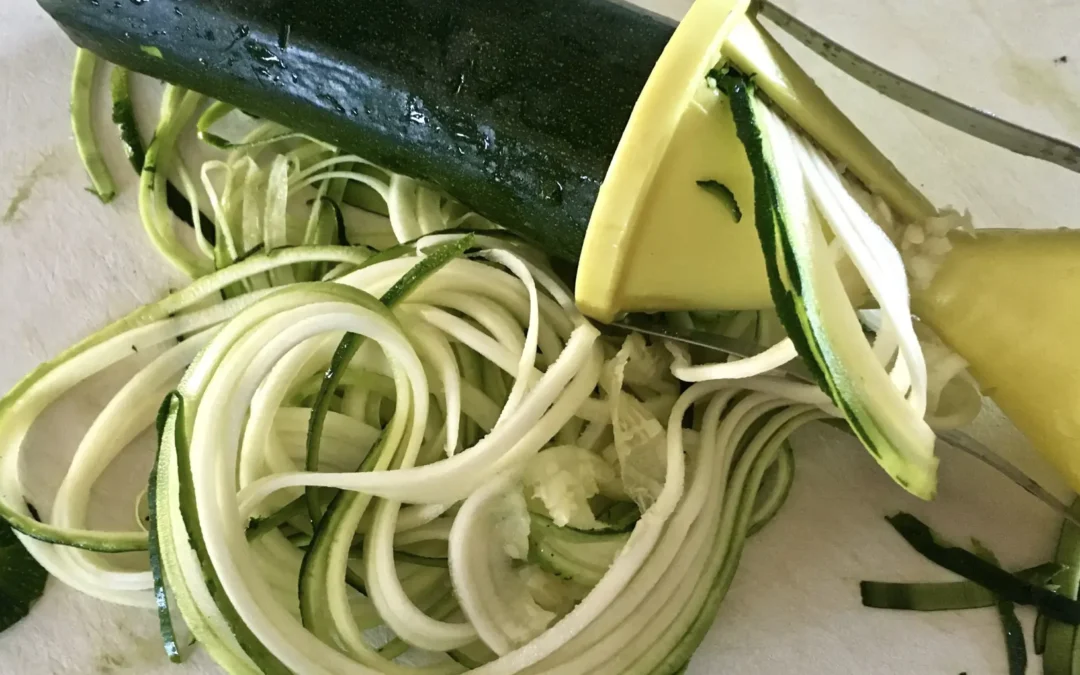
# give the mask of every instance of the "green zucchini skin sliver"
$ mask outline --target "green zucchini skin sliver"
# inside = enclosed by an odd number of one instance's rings
[[[1041,613],[1037,615],[1033,630],[1033,650],[1035,654],[1040,656],[1045,653],[1048,621]]]
[[[130,73],[125,68],[113,66],[110,76],[110,91],[112,99],[112,119],[129,162],[136,174],[142,174],[146,157],[146,148],[142,140],[130,92]],[[182,221],[189,226],[194,227],[193,208],[191,203],[170,179],[166,185],[166,199],[169,209]],[[210,245],[216,242],[216,230],[211,219],[205,213],[200,213],[202,234]]]
[[[861,581],[860,586],[862,604],[866,607],[885,609],[923,611],[942,611],[981,608],[994,606],[997,601],[993,592],[972,581],[907,583],[872,581]],[[1017,577],[1041,586],[1063,571],[1063,567],[1055,563],[1047,563],[1034,567],[1016,572]]]
[[[285,18],[278,3],[237,0],[184,1],[181,13],[170,3],[39,1],[77,44],[120,66],[192,89],[364,157],[387,169],[433,183],[485,216],[538,242],[546,252],[576,261],[596,195],[637,98],[675,27],[673,22],[627,4],[600,0],[460,0],[450,3],[397,0],[322,0],[317,11],[298,11]],[[286,47],[282,48],[283,20],[288,22]],[[154,47],[162,56],[153,56],[143,47]]]
[[[721,201],[724,205],[731,213],[733,220],[737,223],[741,221],[742,213],[736,198],[730,189],[725,185],[717,181],[710,179],[697,181],[697,185]]]
[[[149,565],[153,579],[155,601],[164,651],[169,660],[176,664],[183,661],[177,642],[162,564],[159,538],[157,531],[157,494],[159,457],[156,457],[148,479],[147,502],[149,519],[148,538]],[[155,421],[155,426],[158,442],[158,455],[165,440],[166,423],[173,410],[174,404],[182,404],[181,396],[176,392],[172,392],[163,401]]]
[[[930,528],[910,514],[901,512],[887,518],[888,522],[915,550],[934,563],[990,589],[1000,598],[1018,604],[1035,606],[1049,618],[1075,626],[1080,624],[1080,602],[1032,583],[1012,574],[966,550],[943,542]]]

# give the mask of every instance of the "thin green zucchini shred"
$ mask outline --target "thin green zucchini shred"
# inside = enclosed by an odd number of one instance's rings
[[[1024,580],[966,550],[943,542],[929,527],[910,514],[902,512],[885,518],[901,536],[917,551],[932,562],[991,590],[1001,598],[1019,604],[1034,606],[1050,618],[1075,626],[1080,624],[1080,602]]]
[[[411,553],[404,551],[394,550],[394,559],[399,562],[421,566],[425,567],[447,569],[449,565],[448,558],[442,557],[424,556]],[[350,557],[362,558],[364,549],[362,541],[350,548]]]
[[[452,660],[470,670],[476,669],[482,667],[484,663],[471,657],[460,650],[452,650],[446,653]]]
[[[483,367],[480,357],[473,351],[460,342],[454,342],[452,346],[461,374],[462,380],[472,386],[482,390],[484,386]],[[460,431],[463,447],[470,447],[481,438],[482,432],[477,422],[469,417],[462,421]]]
[[[557,525],[547,517],[530,513],[530,522],[528,561],[560,579],[595,585],[607,571],[624,546],[630,535],[630,531],[616,532],[609,530],[588,531]]]
[[[1033,650],[1036,655],[1042,655],[1045,653],[1048,621],[1042,613],[1037,615],[1033,630]]]
[[[823,391],[829,392],[833,390],[820,364],[820,349],[812,340],[810,332],[802,327],[797,295],[801,285],[798,275],[798,267],[784,237],[776,235],[782,226],[778,221],[781,208],[775,180],[766,158],[765,142],[755,119],[752,100],[755,91],[752,82],[734,71],[712,71],[709,76],[727,96],[730,102],[738,136],[745,148],[754,176],[755,218],[766,266],[773,303],[799,354],[803,356],[815,381]],[[785,264],[785,274],[791,278],[793,292],[785,288],[779,263],[782,259]]]
[[[385,202],[379,194],[370,187],[362,183],[352,182],[345,189],[342,200],[347,205],[378,215],[389,216],[389,212]],[[374,172],[360,165],[354,169],[359,173]]]
[[[112,121],[116,126],[126,155],[136,174],[141,174],[145,165],[146,151],[139,129],[130,92],[130,72],[121,66],[113,66],[110,78],[110,91],[112,99]],[[194,227],[193,208],[189,200],[170,179],[166,185],[166,202],[171,212],[190,227]],[[204,213],[199,213],[202,234],[209,244],[214,245],[216,241],[216,229],[211,218]]]
[[[609,525],[611,532],[627,532],[631,530],[640,518],[641,514],[638,505],[632,502],[621,501],[615,502],[602,512],[597,515],[597,519]]]
[[[730,212],[736,224],[742,220],[742,212],[734,195],[730,189],[725,185],[715,180],[709,179],[697,181],[697,185],[721,201]]]
[[[220,101],[214,101],[202,114],[198,119],[196,125],[198,138],[211,146],[221,149],[231,149],[234,145],[231,141],[210,132],[210,128],[213,124],[233,111],[235,107]]]
[[[624,502],[617,502],[618,507],[616,515],[622,519],[614,523],[602,521],[609,526],[607,527],[592,529],[583,529],[574,527],[568,524],[564,525],[556,525],[552,519],[546,515],[538,513],[530,513],[530,519],[533,526],[557,532],[560,538],[567,541],[573,541],[589,543],[595,543],[599,537],[611,537],[630,533],[640,517],[636,504]],[[633,511],[622,505],[632,505]]]
[[[215,148],[223,150],[237,150],[255,146],[259,146],[296,138],[303,138],[315,141],[303,133],[291,131],[285,131],[276,135],[250,143],[237,143],[211,132],[210,128],[218,121],[238,109],[234,106],[220,101],[214,101],[200,116],[196,123],[196,132],[199,139]]]
[[[71,86],[70,109],[72,129],[76,146],[81,160],[92,184],[89,191],[96,195],[103,203],[109,203],[114,197],[116,192],[112,176],[102,156],[92,125],[92,101],[93,83],[99,60],[93,53],[80,47],[76,53]]]
[[[136,173],[140,173],[145,163],[145,148],[140,135],[130,94],[130,77],[128,69],[117,66],[113,66],[110,78],[110,89],[112,100],[112,120],[118,129],[122,145],[131,165]]]
[[[244,261],[264,251],[265,247],[265,243],[260,242],[241,254],[234,260],[232,264]]]
[[[158,462],[156,458],[150,472],[147,491],[147,504],[149,516],[148,537],[149,564],[153,580],[154,594],[158,617],[160,634],[162,638],[165,653],[172,663],[181,663],[183,658],[177,643],[170,607],[166,582],[163,571],[157,527],[157,506],[156,501],[158,477]],[[160,454],[164,438],[166,424],[176,402],[181,397],[179,393],[174,391],[165,398],[158,413],[155,426],[158,440],[157,447]]]
[[[794,481],[794,470],[795,464],[794,451],[790,443],[785,442],[783,450],[771,467],[771,472],[775,477],[775,482],[769,487],[764,500],[759,504],[747,534],[749,538],[767,526],[780,511],[788,498]]]
[[[1016,615],[1014,603],[997,596],[995,603],[1001,622],[1004,635],[1006,652],[1008,663],[1009,675],[1024,675],[1027,668],[1027,652],[1023,629]],[[977,556],[996,566],[1000,564],[994,554],[978,540],[973,540],[973,547]]]
[[[190,227],[194,228],[193,206],[190,201],[178,187],[169,179],[166,183],[166,203],[170,211],[183,222]],[[212,219],[204,212],[200,211],[200,229],[207,242],[212,246],[216,244],[216,228]]]
[[[862,604],[866,607],[884,609],[922,611],[935,611],[958,610],[992,607],[997,601],[993,592],[972,581],[903,583],[874,581],[861,581],[860,586]],[[1062,571],[1062,567],[1054,562],[1017,571],[1016,576],[1034,584],[1044,585]]]
[[[304,498],[298,497],[270,515],[263,518],[252,518],[246,531],[246,537],[248,541],[254,541],[279,527],[290,519],[303,513],[305,508]]]
[[[366,583],[362,577],[350,568],[346,567],[346,584],[363,595],[367,595]]]
[[[305,470],[318,471],[322,431],[332,398],[339,385],[350,362],[362,343],[362,337],[354,334],[348,334],[342,338],[333,356],[331,364],[325,373],[313,406],[309,424]],[[436,247],[379,298],[383,304],[391,308],[403,299],[428,277],[473,246],[475,239],[474,235],[468,234],[455,241]],[[408,247],[392,247],[366,260],[364,267],[409,253]],[[321,517],[315,489],[311,488],[306,490],[309,512],[313,525],[317,523]]]
[[[110,533],[92,538],[72,537],[62,533],[59,528],[45,524],[35,517],[27,518],[16,512],[0,505],[0,517],[15,530],[39,541],[46,543],[101,553],[128,553],[148,550],[145,538],[133,536],[117,535]]]
[[[1039,612],[1045,626],[1045,644],[1043,652],[1043,675],[1073,675],[1074,664],[1079,663],[1076,652],[1078,627],[1050,618],[1045,613]],[[1063,519],[1061,530],[1055,554],[1055,561],[1064,566],[1064,570],[1055,580],[1058,585],[1058,592],[1069,598],[1076,599],[1080,590],[1080,529],[1067,519]],[[1080,499],[1076,499],[1069,508],[1070,513],[1074,515],[1080,514]]]
[[[831,297],[814,297],[812,284],[803,277],[805,262],[792,241],[784,196],[780,192],[780,180],[773,159],[773,152],[759,117],[759,102],[753,81],[732,69],[712,70],[707,79],[726,95],[730,104],[737,135],[744,147],[754,178],[754,202],[755,224],[764,259],[773,303],[781,324],[807,367],[814,382],[830,397],[862,444],[897,483],[923,499],[932,498],[936,484],[935,463],[929,460],[917,465],[910,455],[912,445],[923,440],[900,435],[896,428],[889,429],[879,420],[868,399],[851,382],[856,379],[846,375],[843,363],[836,363],[831,344],[816,323],[808,297],[816,302],[831,302]],[[899,443],[908,444],[906,450]]]
[[[433,568],[447,569],[449,565],[447,557],[423,556],[404,551],[394,550],[394,558],[398,562]],[[301,497],[286,506],[295,516],[303,512],[304,503]],[[350,557],[362,560],[364,548],[361,537],[360,542],[354,545],[350,550]],[[284,511],[284,507],[282,510],[261,522],[270,521]],[[309,550],[310,546],[298,546],[299,550]],[[249,542],[251,538],[250,533],[255,530],[249,530]],[[363,589],[362,581],[359,588]],[[366,470],[362,466],[360,470]]]
[[[159,120],[147,149],[143,170],[140,175],[138,190],[139,215],[145,230],[156,249],[176,267],[185,274],[194,278],[212,272],[214,265],[181,242],[174,231],[171,219],[164,219],[162,211],[167,211],[167,195],[168,177],[172,169],[180,161],[177,145],[178,138],[201,103],[202,95],[172,86],[166,85]],[[165,203],[166,209],[157,208],[161,201]]]

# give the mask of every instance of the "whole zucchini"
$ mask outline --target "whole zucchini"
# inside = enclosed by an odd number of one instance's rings
[[[389,168],[433,183],[489,218],[532,239],[550,253],[576,261],[597,193],[640,90],[674,29],[674,23],[627,4],[605,0],[322,0],[318,2],[229,0],[39,0],[76,43],[117,64],[205,94],[339,146]]]

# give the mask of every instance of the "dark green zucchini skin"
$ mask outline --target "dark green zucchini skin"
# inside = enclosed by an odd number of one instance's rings
[[[482,214],[530,238],[554,255],[576,261],[597,192],[637,97],[675,26],[672,22],[629,5],[600,0],[38,0],[78,45],[120,65],[200,92],[320,138],[397,171],[437,184]],[[160,49],[161,59],[142,48]]]

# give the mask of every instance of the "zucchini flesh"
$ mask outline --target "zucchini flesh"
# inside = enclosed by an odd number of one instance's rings
[[[597,0],[463,0],[452,3],[426,3],[407,0],[325,0],[315,12],[296,12],[285,22],[277,4],[229,0],[188,0],[179,12],[169,3],[39,1],[77,44],[117,64],[199,92],[360,155],[384,167],[437,185],[481,214],[536,241],[548,252],[576,261],[598,189],[640,91],[674,29],[673,22],[627,4]],[[286,47],[278,41],[284,22],[289,26]]]

